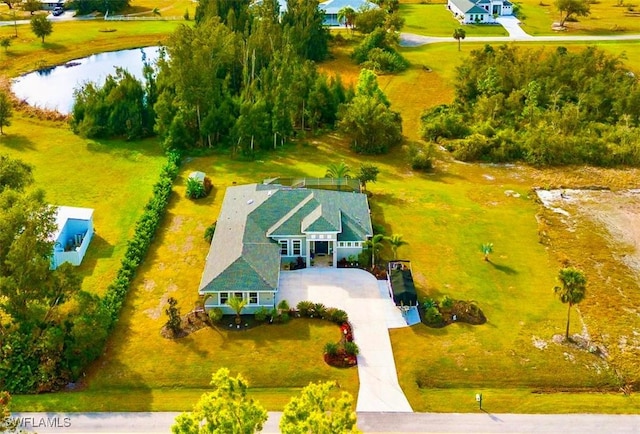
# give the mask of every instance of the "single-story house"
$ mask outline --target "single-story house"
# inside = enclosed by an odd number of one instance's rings
[[[248,303],[244,312],[253,313],[261,307],[273,308],[275,304],[275,295],[278,290],[280,272],[293,262],[302,264],[307,267],[322,263],[335,267],[340,259],[359,254],[363,249],[366,242],[373,234],[370,217],[367,195],[356,192],[287,187],[275,184],[249,184],[227,188],[199,287],[199,294],[205,297],[205,309],[219,307],[226,313],[234,313],[225,303],[231,296],[246,299]]]
[[[41,10],[52,10],[57,7],[64,7],[65,5],[65,1],[63,0],[40,0],[41,6]]]
[[[325,15],[323,24],[327,26],[343,26],[344,22],[338,20],[338,15],[340,10],[347,7],[351,8],[356,12],[367,9],[378,8],[378,5],[367,0],[327,0],[319,4],[318,8],[323,11]],[[280,14],[281,16],[287,11],[287,0],[278,0]],[[263,0],[256,0],[252,3],[255,5],[261,4]]]
[[[64,262],[68,262],[76,266],[80,265],[82,261],[94,234],[93,221],[93,209],[63,206],[59,206],[56,211],[56,229],[52,236],[54,243],[53,255],[52,255],[50,268],[54,270]]]
[[[469,24],[496,23],[495,17],[509,15],[513,15],[513,4],[508,0],[448,0],[447,7],[454,15],[458,19],[465,24]]]
[[[339,11],[345,8],[350,8],[357,12],[370,9],[378,8],[378,5],[367,0],[328,0],[319,4],[319,8],[325,13],[324,24],[328,26],[344,26],[344,20],[338,20]]]

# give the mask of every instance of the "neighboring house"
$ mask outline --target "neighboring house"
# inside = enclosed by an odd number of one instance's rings
[[[251,184],[229,187],[226,191],[199,288],[199,294],[205,297],[205,308],[221,307],[225,313],[233,313],[225,302],[231,297],[242,297],[249,303],[243,312],[252,313],[261,307],[273,308],[275,304],[275,295],[278,290],[280,272],[292,262],[301,262],[308,267],[320,262],[336,267],[338,260],[359,254],[372,233],[367,197],[363,193],[302,188],[293,188],[270,184]]]
[[[366,9],[379,8],[376,4],[366,0],[328,0],[319,4],[319,9],[323,11],[325,15],[323,24],[327,26],[340,26],[344,25],[344,21],[338,21],[338,14],[341,9],[348,7],[352,8],[356,12]],[[281,17],[286,12],[287,8],[287,0],[278,0],[280,13]],[[261,4],[263,0],[255,0],[253,4]]]
[[[376,4],[366,0],[329,0],[321,3],[320,2],[319,9],[323,10],[325,15],[324,20],[324,24],[328,26],[344,26],[344,20],[340,21],[338,17],[340,10],[349,7],[357,12],[364,10],[378,8]]]
[[[54,270],[64,262],[68,262],[76,266],[80,265],[91,241],[94,233],[93,224],[93,209],[63,206],[57,207],[56,218],[57,230],[51,235],[54,242],[54,248],[50,268]]]
[[[52,10],[57,7],[62,7],[65,5],[65,1],[61,0],[40,0],[41,4],[41,9],[44,10]]]
[[[486,23],[496,23],[495,17],[513,14],[513,6],[511,2],[507,0],[448,0],[447,5],[448,9],[453,13],[456,18],[465,24]]]

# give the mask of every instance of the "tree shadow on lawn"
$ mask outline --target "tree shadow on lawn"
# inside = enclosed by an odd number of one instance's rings
[[[114,246],[106,241],[106,240],[97,233],[94,233],[88,248],[87,253],[83,259],[81,266],[77,269],[79,273],[83,278],[87,276],[92,275],[96,266],[98,259],[111,258],[114,251]]]
[[[165,155],[162,147],[154,137],[147,139],[134,141],[99,139],[87,139],[87,150],[92,153],[104,153],[117,155],[135,161],[138,154],[152,157]]]
[[[518,271],[506,265],[498,264],[495,263],[491,261],[488,261],[493,267],[495,269],[509,275],[517,275]]]
[[[234,329],[223,324],[219,326],[219,331],[225,338],[223,348],[229,345],[233,345],[233,341],[238,340],[251,340],[257,343],[262,342],[295,341],[307,341],[311,336],[311,320],[299,318],[292,318],[288,323],[284,324],[269,323],[268,321],[261,325],[243,330],[242,327],[240,330]],[[340,329],[336,324],[336,341],[340,336]]]
[[[24,151],[28,150],[32,151],[36,150],[36,148],[33,141],[26,136],[19,134],[6,134],[0,137],[0,145],[5,146],[14,150],[19,151]]]
[[[42,44],[42,46],[45,50],[50,51],[57,53],[65,52],[69,50],[67,46],[58,43],[54,43],[48,42],[45,40],[44,44]]]
[[[151,411],[153,398],[150,388],[144,378],[116,359],[104,355],[93,363],[83,383],[77,389],[78,396],[71,398],[79,400],[76,406],[66,411],[82,411],[101,412],[124,411]],[[62,411],[67,408],[63,403],[65,394],[61,394],[61,402],[58,408]],[[108,376],[116,377],[113,382]],[[107,377],[102,377],[103,373],[107,373]],[[77,392],[68,392],[72,394]]]

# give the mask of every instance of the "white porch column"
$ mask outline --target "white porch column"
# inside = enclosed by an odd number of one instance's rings
[[[333,243],[332,256],[332,264],[334,268],[337,268],[337,242],[338,241],[334,240],[331,242]]]
[[[305,239],[306,245],[306,252],[305,256],[306,262],[306,267],[309,268],[311,267],[310,248],[310,243],[311,243],[308,238]]]

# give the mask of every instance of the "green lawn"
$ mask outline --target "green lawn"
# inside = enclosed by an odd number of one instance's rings
[[[578,22],[566,22],[567,32],[555,32],[551,29],[552,23],[560,21],[560,16],[552,1],[524,0],[516,2],[521,8],[520,17],[523,23],[522,28],[528,33],[534,35],[551,35],[555,34],[584,35],[635,34],[640,33],[640,15],[635,11],[629,11],[626,5],[633,3],[625,3],[624,8],[613,1],[598,1],[590,4],[590,15],[586,17],[577,17]],[[637,4],[636,6],[631,9],[637,9]]]
[[[309,381],[333,379],[356,397],[358,388],[357,370],[331,369],[322,362],[322,346],[338,338],[338,329],[332,324],[301,319],[282,326],[265,326],[243,332],[205,329],[177,341],[166,340],[158,333],[166,319],[163,310],[168,297],[176,297],[183,314],[191,309],[197,300],[197,289],[208,248],[201,235],[217,217],[226,187],[276,176],[322,176],[330,163],[343,161],[355,169],[363,162],[375,163],[381,170],[377,184],[369,184],[373,220],[410,243],[400,249],[401,255],[412,260],[420,295],[475,300],[489,319],[483,326],[454,325],[438,330],[420,325],[391,332],[400,382],[415,411],[476,411],[474,393],[483,391],[487,411],[558,412],[637,412],[637,396],[583,392],[615,389],[619,382],[611,366],[621,367],[631,380],[638,378],[629,355],[615,354],[609,365],[592,355],[553,344],[551,337],[564,330],[566,308],[553,297],[552,287],[563,256],[578,260],[588,252],[607,252],[607,245],[599,238],[572,243],[573,235],[555,233],[560,251],[548,249],[538,242],[537,204],[528,197],[532,185],[614,183],[620,172],[590,172],[591,177],[582,179],[579,171],[548,171],[456,163],[443,158],[430,175],[411,171],[403,148],[381,157],[364,157],[353,154],[338,134],[305,140],[249,162],[234,160],[224,153],[189,159],[182,168],[167,213],[147,259],[139,271],[104,356],[90,367],[79,391],[39,396],[16,396],[15,410],[68,411],[136,411],[188,409],[206,389],[212,372],[223,365],[247,377],[255,395],[269,410],[278,410]],[[35,165],[37,185],[46,187],[52,203],[96,207],[97,237],[82,268],[85,287],[100,292],[112,278],[125,245],[164,160],[154,140],[142,142],[91,142],[76,137],[62,124],[16,116],[5,137],[0,138],[0,149]],[[478,44],[465,44],[459,53],[454,42],[402,50],[413,66],[403,74],[379,78],[394,107],[402,111],[406,137],[417,141],[421,109],[452,101],[456,67]],[[582,320],[590,330],[616,337],[623,325],[612,317],[617,301],[607,290],[606,280],[595,279],[586,301],[573,314],[572,331],[580,330]],[[215,187],[211,197],[197,202],[185,199],[185,176],[195,169],[210,175]],[[348,63],[346,48],[322,68],[345,73],[349,83],[357,76],[357,69]],[[599,44],[614,54],[627,53],[631,67],[639,68],[639,44]],[[479,246],[486,241],[495,245],[491,264],[483,261]],[[63,55],[76,57],[81,42],[75,41]],[[135,42],[134,29],[131,35],[111,45]],[[5,70],[16,72],[24,66],[13,62]],[[521,193],[520,199],[504,195],[505,189]],[[561,44],[577,49],[580,44]]]
[[[467,36],[508,36],[506,30],[500,25],[477,25],[467,24],[463,26],[454,18],[451,12],[447,9],[446,4],[423,4],[411,3],[411,4],[400,4],[400,14],[405,20],[405,25],[402,30],[403,32],[434,36],[452,36],[454,30],[459,27],[463,27]]]
[[[5,53],[4,49],[0,50],[0,76],[11,77],[49,65],[56,65],[74,59],[84,57],[97,52],[113,51],[126,48],[132,48],[160,44],[175,28],[184,22],[178,21],[115,21],[105,22],[101,20],[91,20],[78,22],[65,21],[53,23],[53,33],[45,39],[44,45],[31,31],[30,26],[24,25],[18,26],[18,38],[11,38],[11,45]],[[15,31],[13,26],[0,27],[0,38],[7,36],[13,36]]]
[[[128,240],[133,232],[133,225],[142,212],[144,206],[151,194],[151,187],[156,181],[165,158],[156,139],[133,143],[121,141],[97,141],[83,139],[73,134],[66,124],[27,118],[17,113],[12,120],[12,125],[5,128],[5,135],[0,137],[0,152],[22,160],[34,166],[35,187],[44,189],[51,204],[93,208],[96,233],[80,268],[83,278],[83,288],[99,294],[103,293],[117,271]]]

